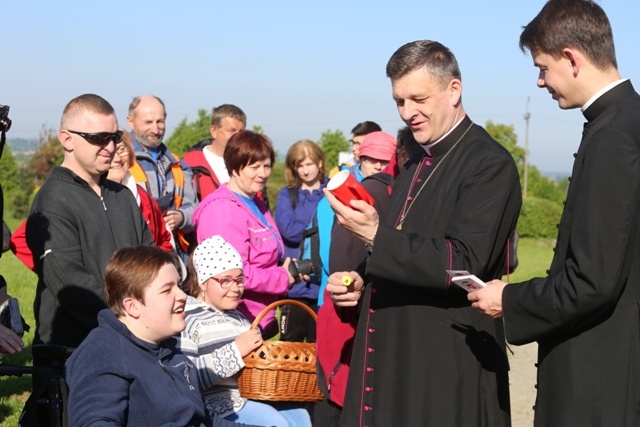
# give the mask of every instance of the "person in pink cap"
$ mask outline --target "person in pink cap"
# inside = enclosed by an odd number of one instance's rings
[[[396,139],[391,135],[383,131],[378,131],[367,134],[360,146],[359,152],[360,162],[360,168],[363,176],[366,177],[382,171],[389,163],[391,159],[395,154],[396,146]]]

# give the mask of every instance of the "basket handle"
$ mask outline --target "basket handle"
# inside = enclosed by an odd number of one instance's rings
[[[298,301],[291,299],[281,299],[283,300],[278,300],[266,306],[256,317],[251,325],[251,329],[257,328],[260,322],[265,315],[270,311],[276,307],[289,304],[297,306],[304,309],[316,322],[317,320],[317,316],[315,312],[310,308],[306,305]]]

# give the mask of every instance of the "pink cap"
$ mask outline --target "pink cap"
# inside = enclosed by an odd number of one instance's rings
[[[361,157],[364,156],[372,158],[377,160],[388,161],[394,156],[396,147],[396,139],[391,135],[382,131],[378,131],[366,134],[360,146],[358,155]]]

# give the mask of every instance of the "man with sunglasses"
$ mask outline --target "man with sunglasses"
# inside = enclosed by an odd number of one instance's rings
[[[53,167],[52,171],[33,201],[27,221],[26,232],[27,243],[33,255],[38,280],[34,308],[36,327],[33,345],[52,345],[76,348],[97,324],[97,312],[108,307],[103,288],[103,272],[114,251],[119,248],[153,244],[153,240],[134,197],[123,185],[107,180],[107,174],[116,149],[116,144],[122,139],[114,109],[104,98],[93,94],[84,94],[70,101],[64,109],[58,138],[64,149],[63,165]],[[34,350],[33,392],[26,408],[32,408],[39,396],[44,392],[49,380],[61,366],[61,360],[41,360]],[[39,425],[29,420],[25,425]],[[35,412],[29,410],[29,417]]]

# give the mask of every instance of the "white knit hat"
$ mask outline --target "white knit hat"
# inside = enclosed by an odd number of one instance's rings
[[[197,274],[198,280],[198,284],[200,285],[210,278],[223,272],[236,268],[243,269],[243,263],[239,254],[233,246],[218,235],[216,235],[206,239],[195,248],[193,255],[193,264]]]

